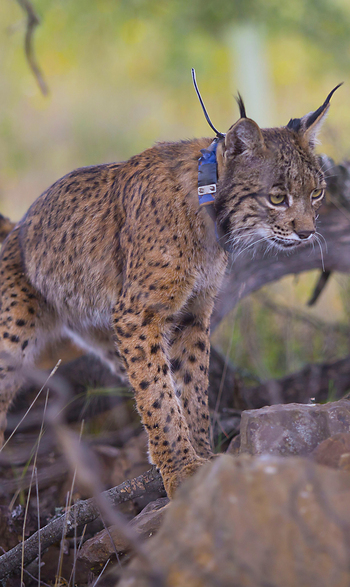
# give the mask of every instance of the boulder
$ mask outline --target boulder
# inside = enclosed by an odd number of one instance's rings
[[[159,533],[145,545],[142,558],[135,557],[117,587],[148,587],[152,585],[163,585],[167,587],[288,587],[350,587],[350,474],[318,465],[310,460],[297,457],[284,458],[270,455],[256,456],[242,455],[236,456],[222,455],[201,469],[181,486],[168,507]]]
[[[254,455],[266,453],[277,455],[308,455],[324,440],[339,433],[348,433],[350,429],[350,402],[346,400],[341,400],[323,405],[315,404],[293,404],[268,406],[260,409],[243,411],[242,415],[240,432],[241,438],[240,452]]]
[[[310,455],[316,463],[335,468],[347,468],[347,464],[349,460],[350,452],[350,433],[340,433],[329,438],[320,443]]]

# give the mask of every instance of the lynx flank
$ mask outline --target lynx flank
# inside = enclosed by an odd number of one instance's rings
[[[292,119],[285,128],[262,129],[245,115],[244,104],[240,102],[241,117],[218,142],[216,151],[218,180],[213,220],[205,209],[199,209],[197,192],[198,162],[202,149],[208,149],[213,140],[209,138],[173,143],[161,143],[122,163],[99,165],[75,170],[56,182],[35,201],[23,218],[8,235],[3,245],[0,258],[1,292],[0,340],[0,435],[5,430],[7,409],[22,382],[22,372],[35,361],[47,341],[67,335],[83,347],[98,355],[115,371],[124,371],[134,391],[137,407],[148,434],[150,459],[161,471],[167,493],[171,496],[179,483],[213,455],[209,440],[208,382],[210,318],[216,294],[224,274],[229,255],[217,240],[215,226],[222,242],[233,249],[262,240],[269,246],[289,250],[313,239],[315,234],[315,217],[325,191],[325,179],[313,149],[317,131],[329,107],[331,93],[320,108],[300,119]],[[4,220],[0,234],[11,228]]]

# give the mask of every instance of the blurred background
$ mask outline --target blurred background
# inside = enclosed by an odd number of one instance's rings
[[[27,18],[20,1],[3,0],[0,4],[0,208],[2,213],[17,221],[38,195],[58,178],[76,167],[125,159],[161,140],[173,141],[210,134],[191,82],[190,67],[195,67],[199,86],[214,125],[223,133],[238,119],[238,111],[234,98],[238,90],[244,96],[248,114],[262,126],[284,126],[291,117],[299,117],[318,107],[332,88],[341,81],[346,82],[333,98],[329,117],[322,130],[320,150],[339,162],[350,157],[350,113],[347,107],[350,94],[350,2],[346,0],[292,0],[283,3],[276,0],[119,0],[32,0],[32,6],[41,20],[33,37],[36,59],[49,90],[46,96],[42,94],[27,62],[24,47]],[[334,274],[315,308],[307,309],[305,305],[318,275],[314,272],[294,278],[288,277],[245,299],[213,334],[213,343],[240,368],[259,380],[280,376],[299,369],[308,362],[333,360],[350,352],[350,283],[347,276]]]

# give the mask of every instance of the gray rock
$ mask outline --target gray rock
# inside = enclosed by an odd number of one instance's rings
[[[348,433],[350,429],[350,402],[346,400],[339,401],[322,405],[316,404],[298,404],[274,405],[255,410],[248,410],[242,413],[241,428],[241,453],[247,453],[253,455],[267,453],[277,455],[308,455],[324,440],[339,433]]]
[[[318,465],[309,460],[298,457],[283,458],[267,455],[256,457],[241,455],[237,457],[223,455],[201,469],[181,486],[168,508],[159,533],[146,544],[143,556],[133,561],[118,587],[149,587],[159,585],[170,587],[295,587],[350,587],[350,474]]]
[[[336,469],[347,467],[349,458],[345,458],[350,454],[350,433],[339,433],[321,442],[311,454],[310,457],[319,464],[331,467]]]

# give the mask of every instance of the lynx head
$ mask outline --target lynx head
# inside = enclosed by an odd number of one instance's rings
[[[249,242],[264,241],[281,249],[289,249],[315,238],[316,228],[316,213],[324,196],[326,184],[319,160],[314,151],[317,134],[326,116],[331,98],[337,87],[327,97],[321,107],[299,119],[291,119],[286,127],[267,129],[262,129],[252,120],[246,117],[244,105],[240,95],[238,101],[241,117],[229,130],[218,146],[218,159],[219,179],[216,203],[217,224],[224,240],[234,247]]]

